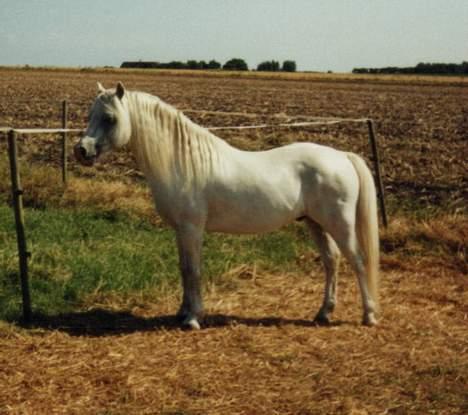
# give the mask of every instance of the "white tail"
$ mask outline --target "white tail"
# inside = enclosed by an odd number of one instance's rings
[[[352,163],[358,175],[360,187],[356,215],[356,231],[358,239],[364,258],[366,270],[367,282],[369,293],[375,303],[376,311],[379,309],[379,298],[378,294],[379,286],[379,240],[378,229],[377,200],[374,180],[372,174],[363,159],[354,153],[348,153],[348,158]]]

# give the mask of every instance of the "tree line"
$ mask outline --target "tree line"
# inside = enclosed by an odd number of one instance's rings
[[[146,61],[126,61],[121,64],[120,68],[132,68],[155,69],[221,69],[221,64],[215,60],[211,60],[208,62],[204,61],[188,60],[187,62],[175,61],[166,62]]]
[[[257,66],[257,71],[264,71],[275,72],[279,71],[288,72],[296,72],[296,62],[291,60],[285,60],[280,68],[280,62],[273,60],[270,61],[265,61],[261,63]]]
[[[155,69],[180,69],[203,70],[217,70],[221,69],[225,70],[246,71],[250,70],[247,64],[242,58],[232,58],[222,65],[217,61],[213,59],[208,62],[204,61],[189,60],[185,62],[179,61],[164,62],[166,63],[151,61],[126,61],[121,64],[120,68],[132,68]],[[291,72],[296,72],[296,62],[291,60],[287,60],[282,63],[282,66],[278,61],[272,60],[270,61],[264,61],[257,66],[257,71],[267,71],[274,72],[278,71]]]
[[[465,61],[460,64],[452,63],[419,63],[413,67],[394,67],[372,68],[354,68],[352,73],[361,74],[417,74],[440,75],[468,75],[468,62]]]

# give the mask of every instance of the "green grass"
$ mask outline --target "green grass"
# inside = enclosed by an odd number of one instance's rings
[[[110,295],[124,298],[135,294],[157,302],[157,296],[162,286],[174,289],[179,280],[178,261],[173,230],[163,227],[156,227],[147,221],[113,211],[57,209],[26,209],[26,234],[31,257],[29,261],[30,280],[33,312],[52,315],[81,309],[87,305],[87,299],[91,294]],[[255,264],[261,269],[267,270],[290,271],[298,267],[297,256],[310,249],[311,245],[306,230],[294,225],[281,231],[267,235],[240,237],[229,235],[206,235],[203,253],[203,273],[205,282],[219,282],[219,277],[231,269],[242,264]],[[21,295],[19,287],[18,262],[13,213],[9,206],[1,205],[0,211],[0,318],[8,320],[18,320],[21,310]]]

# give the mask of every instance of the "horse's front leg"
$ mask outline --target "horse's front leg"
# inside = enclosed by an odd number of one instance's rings
[[[201,252],[203,236],[203,229],[191,224],[184,224],[176,228],[177,243],[178,247],[183,290],[183,297],[181,306],[177,314],[181,318],[183,326],[193,329],[200,329],[199,319],[203,316],[203,304],[201,290]]]

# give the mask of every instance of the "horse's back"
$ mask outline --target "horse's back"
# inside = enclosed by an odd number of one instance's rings
[[[308,143],[297,143],[265,151],[255,152],[246,152],[235,150],[229,156],[224,158],[220,173],[214,176],[206,191],[208,211],[207,228],[216,231],[247,233],[271,231],[300,217],[307,215],[320,222],[327,212],[333,212],[338,202],[355,198],[349,189],[355,176],[354,170],[345,153],[337,151],[329,147]]]
[[[296,143],[257,153],[248,153],[247,160],[249,159],[250,163],[245,163],[258,172],[262,167],[265,174],[269,177],[275,177],[278,171],[279,174],[287,172],[288,177],[300,180],[302,186],[306,185],[313,192],[322,192],[326,190],[338,193],[343,196],[347,194],[346,190],[353,190],[357,183],[357,176],[355,170],[346,153],[327,146],[311,143]]]

